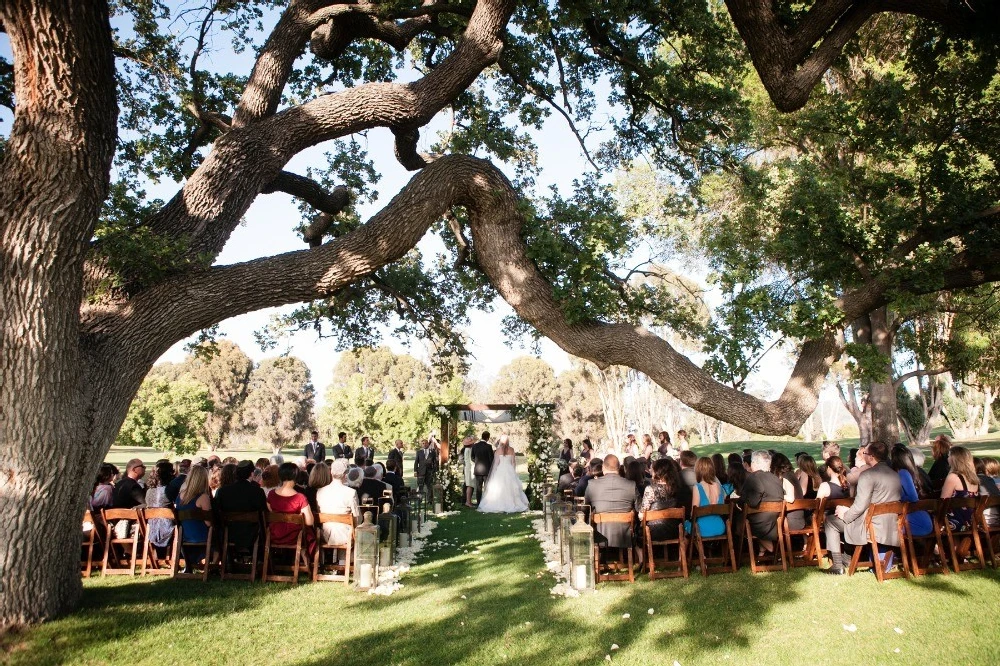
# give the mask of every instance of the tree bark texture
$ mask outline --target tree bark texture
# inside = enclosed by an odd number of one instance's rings
[[[880,441],[890,446],[900,441],[897,412],[896,390],[892,380],[893,329],[890,325],[888,309],[885,305],[876,309],[870,314],[871,328],[871,343],[879,353],[886,358],[885,381],[871,383],[869,394],[869,402],[871,406],[872,430],[872,441]]]

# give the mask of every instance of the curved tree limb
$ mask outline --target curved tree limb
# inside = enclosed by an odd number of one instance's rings
[[[318,211],[332,215],[340,213],[350,202],[350,190],[344,186],[339,186],[330,191],[326,190],[323,186],[308,177],[285,171],[283,171],[261,190],[263,194],[282,192],[303,200]]]

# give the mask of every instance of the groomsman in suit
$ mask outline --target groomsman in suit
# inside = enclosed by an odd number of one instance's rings
[[[338,432],[338,443],[332,447],[331,454],[334,459],[347,458],[349,447],[346,446],[346,440],[347,434],[344,432]]]
[[[433,483],[433,477],[438,467],[438,463],[435,450],[431,449],[429,440],[425,439],[422,444],[422,448],[417,452],[414,467],[414,474],[417,480],[419,493],[425,494],[425,487],[430,488]]]
[[[603,476],[591,479],[585,490],[586,503],[590,505],[594,514],[605,513],[626,513],[635,510],[636,500],[636,487],[634,482],[619,475],[620,463],[616,455],[610,454],[603,459]],[[610,547],[619,548],[632,547],[630,526],[626,523],[609,523],[600,525],[600,530],[594,534],[598,541]]]
[[[395,460],[397,463],[399,471],[403,469],[403,441],[400,439],[395,440],[393,448],[388,451],[387,458],[387,469],[388,467],[388,463]]]
[[[304,456],[307,460],[311,459],[318,463],[324,461],[326,457],[325,447],[322,443],[318,441],[318,431],[314,430],[311,433],[311,440],[305,445]]]
[[[369,436],[362,436],[361,445],[356,450],[354,454],[355,463],[357,466],[364,467],[372,465],[375,452],[375,449],[371,446],[371,442]]]

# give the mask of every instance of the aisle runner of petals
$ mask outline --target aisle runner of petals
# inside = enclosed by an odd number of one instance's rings
[[[552,541],[550,533],[546,532],[544,528],[544,518],[533,521],[534,538],[540,542],[546,564],[546,569],[556,577],[557,584],[549,590],[552,596],[579,597],[580,592],[569,585],[568,578],[568,567],[560,566],[560,550],[559,545]]]
[[[389,596],[403,587],[400,578],[408,572],[423,548],[426,540],[437,526],[437,522],[429,519],[424,521],[419,532],[413,534],[412,545],[401,545],[397,547],[395,564],[391,567],[379,568],[378,585],[368,590],[369,595]],[[439,518],[450,514],[437,514]],[[405,538],[401,536],[401,541]]]

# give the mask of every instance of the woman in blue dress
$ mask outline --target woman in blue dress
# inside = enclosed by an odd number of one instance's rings
[[[697,482],[695,486],[696,492],[692,494],[692,507],[705,506],[724,503],[726,495],[716,476],[714,463],[710,457],[700,457],[697,462],[695,468]],[[699,531],[702,537],[712,537],[719,536],[725,533],[725,520],[719,515],[710,515],[697,518]],[[692,530],[691,521],[685,521],[685,530],[689,535]]]
[[[904,445],[896,444],[889,455],[892,468],[897,471],[901,484],[901,500],[905,502],[915,502],[927,494],[928,489],[923,489],[921,477],[918,473],[911,453]],[[907,519],[911,533],[917,537],[929,535],[934,527],[930,514],[925,511],[915,511],[907,514]]]

